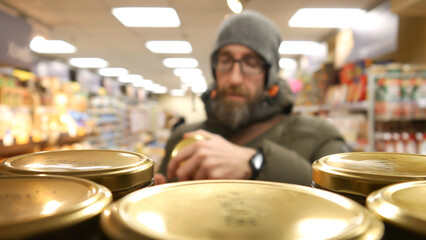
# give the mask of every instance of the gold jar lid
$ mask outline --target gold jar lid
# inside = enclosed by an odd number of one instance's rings
[[[373,212],[381,219],[392,224],[415,232],[426,236],[426,189],[426,181],[411,181],[413,182],[408,182],[391,185],[378,190],[370,194],[367,198],[366,204],[369,209]]]
[[[29,176],[22,175],[18,176],[0,176],[0,239],[8,239],[25,238],[50,231],[67,227],[82,222],[95,216],[102,212],[107,205],[112,201],[112,193],[105,187],[85,179],[63,176],[57,176],[35,175]]]
[[[109,150],[62,150],[60,151],[50,151],[27,154],[17,156],[7,159],[0,164],[0,174],[6,175],[17,174],[47,174],[71,176],[85,178],[106,186],[112,191],[117,191],[130,188],[145,183],[150,182],[153,178],[153,161],[142,154],[132,152]]]
[[[143,189],[132,193],[110,205],[101,215],[101,226],[104,232],[112,239],[250,239],[380,239],[383,233],[383,223],[376,218],[366,208],[352,200],[334,193],[318,189],[292,184],[243,180],[205,180],[203,181],[191,181],[165,184]]]
[[[203,140],[207,139],[202,135],[196,134],[196,135],[182,139],[183,140],[179,141],[173,149],[171,154],[171,158],[173,158],[177,155],[180,150],[196,141]]]
[[[315,184],[322,188],[333,191],[358,195],[366,197],[370,193],[387,185],[395,183],[418,180],[426,180],[426,155],[395,153],[369,152],[353,152],[351,153],[344,153],[329,155],[315,161],[312,166],[312,179]]]

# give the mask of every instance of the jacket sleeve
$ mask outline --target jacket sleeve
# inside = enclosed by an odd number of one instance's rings
[[[261,141],[257,146],[262,148],[264,155],[264,163],[257,180],[277,181],[307,185],[311,185],[311,173],[312,163],[316,160],[320,158],[331,154],[350,151],[345,142],[335,127],[322,119],[303,116],[298,116],[290,118],[280,126],[267,133],[268,136]]]
[[[345,152],[349,152],[350,150],[344,139],[336,128],[332,125],[324,121],[319,121],[317,128],[318,129],[317,136],[314,138],[318,139],[317,142],[316,148],[314,148],[310,156],[310,162],[312,163],[316,160],[328,155]]]
[[[171,135],[166,144],[165,153],[165,154],[162,160],[161,161],[160,166],[158,172],[159,173],[163,174],[165,177],[167,174],[167,166],[170,159],[171,153],[176,145],[182,138],[182,136],[185,131],[182,131],[181,128],[178,127],[175,131],[173,131]]]
[[[311,165],[308,160],[304,158],[297,153],[274,142],[269,140],[263,140],[261,146],[264,156],[264,161],[263,166],[258,176],[257,180],[273,181],[291,183],[305,185],[309,186],[311,183]]]

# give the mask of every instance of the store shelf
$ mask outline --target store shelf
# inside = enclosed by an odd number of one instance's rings
[[[399,122],[416,121],[426,121],[426,116],[420,116],[412,117],[402,116],[398,117],[394,116],[376,116],[375,121],[378,122]]]
[[[295,106],[293,111],[297,113],[315,113],[327,111],[347,110],[352,111],[367,111],[368,109],[368,101],[361,101],[363,102],[344,103],[346,104],[336,105],[330,105],[310,106]]]
[[[389,146],[389,140],[385,140],[377,137],[382,131],[395,133],[409,131],[412,135],[419,131],[423,134],[426,120],[425,107],[424,105],[425,97],[422,89],[426,78],[426,71],[408,72],[380,72],[368,71],[368,90],[371,103],[371,107],[375,109],[369,117],[369,148],[374,151],[387,151],[388,147],[377,147],[386,144]],[[400,148],[394,147],[392,151],[401,151]],[[406,151],[404,152],[417,153],[412,151]],[[395,139],[392,141],[401,141]]]
[[[59,146],[69,145],[83,141],[87,136],[70,136],[69,134],[61,133],[55,141],[51,141],[47,140],[39,142],[35,142],[30,138],[29,142],[25,144],[17,144],[16,141],[10,146],[6,146],[0,143],[0,158],[6,158],[14,156],[23,154],[30,153],[41,150],[48,147],[55,146],[61,147]]]

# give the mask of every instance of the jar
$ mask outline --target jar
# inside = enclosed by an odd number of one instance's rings
[[[248,240],[257,239],[380,239],[383,233],[383,223],[379,220],[365,207],[345,197],[326,191],[299,185],[261,181],[239,180],[203,180],[199,181],[189,181],[159,185],[134,192],[111,204],[101,215],[101,227],[106,236],[110,239],[241,239]]]
[[[207,138],[202,135],[198,134],[197,134],[190,137],[184,138],[176,144],[176,145],[173,149],[171,153],[171,158],[174,158],[178,154],[180,150],[188,146],[197,141],[202,140],[206,140]]]
[[[351,153],[344,153],[328,155],[315,161],[312,166],[312,186],[338,193],[357,201],[362,204],[365,204],[365,199],[371,192],[391,184],[416,180],[426,180],[426,155],[395,153],[369,152],[353,152]]]
[[[414,181],[396,184],[395,184],[382,188],[368,195],[366,203],[367,207],[380,219],[385,223],[385,232],[384,239],[389,240],[406,239],[415,240],[426,239],[426,185],[426,181]]]
[[[112,194],[106,187],[85,179],[63,176],[52,176],[40,175],[26,176],[23,175],[19,176],[4,176],[0,177],[0,239],[95,239],[103,235],[99,225],[99,215],[112,200]]]
[[[105,186],[110,189],[115,200],[131,192],[153,184],[153,161],[144,155],[132,152],[109,150],[62,150],[58,151],[50,151],[27,154],[17,156],[7,159],[0,164],[0,174],[4,175],[25,174],[36,174],[63,175],[84,178],[95,182]]]

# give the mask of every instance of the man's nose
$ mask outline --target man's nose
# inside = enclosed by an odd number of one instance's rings
[[[241,62],[235,61],[231,69],[230,76],[230,83],[236,85],[241,84],[243,80],[243,74],[241,68]]]

